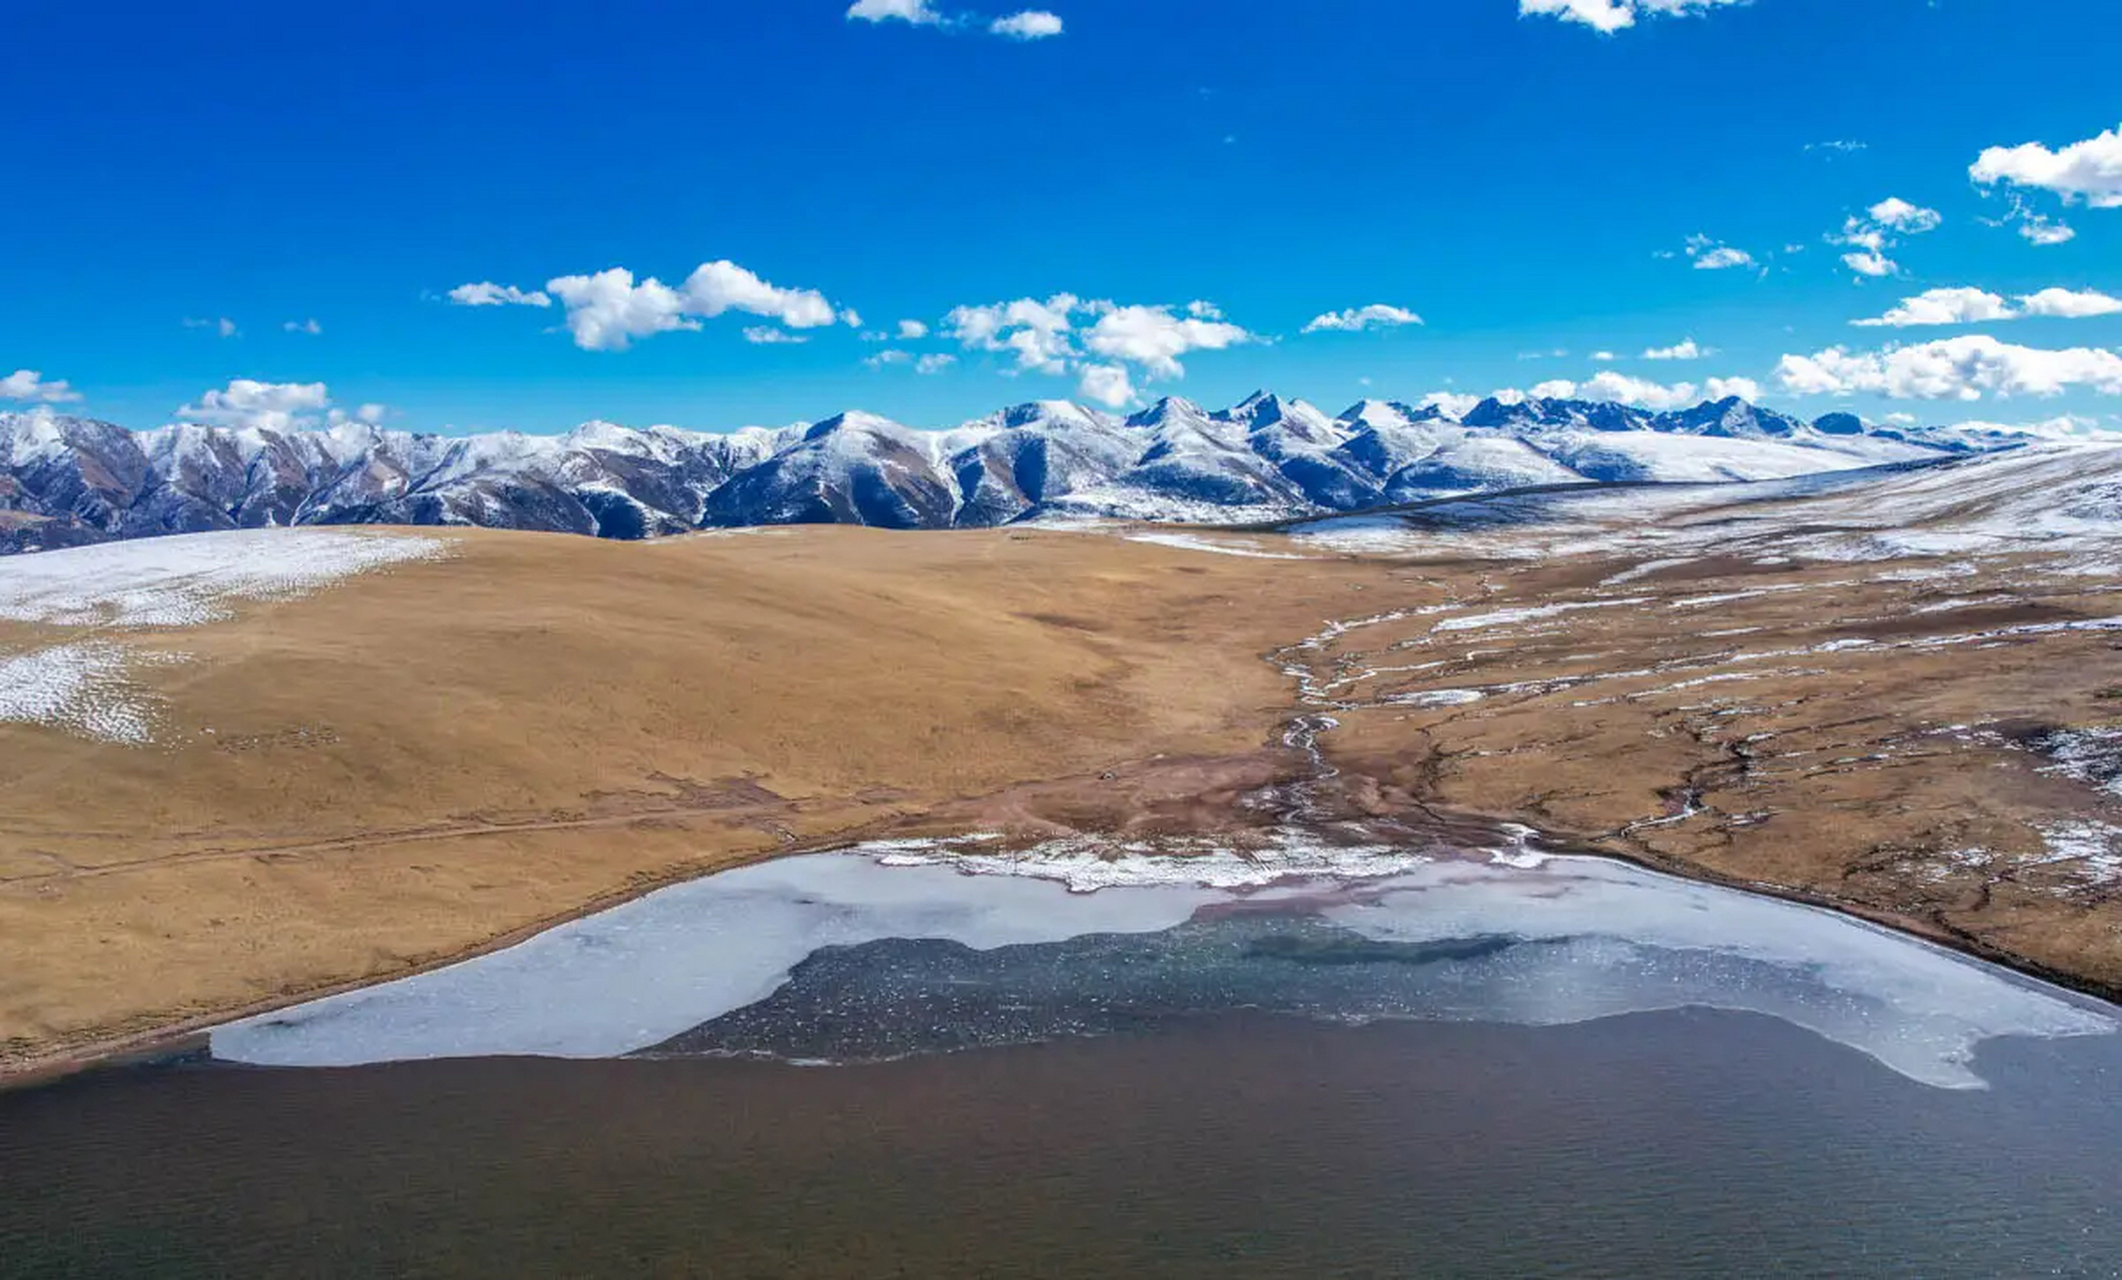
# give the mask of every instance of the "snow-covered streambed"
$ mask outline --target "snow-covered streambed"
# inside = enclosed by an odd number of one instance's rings
[[[2118,1023],[2107,1007],[1902,936],[1830,913],[1590,859],[1506,849],[1461,860],[1297,847],[1264,867],[1227,856],[1202,863],[1135,850],[1110,863],[1077,845],[959,857],[984,841],[959,847],[897,843],[760,864],[672,887],[475,960],[222,1027],[211,1035],[215,1057],[258,1065],[321,1066],[486,1055],[578,1057],[746,1048],[797,1058],[827,1020],[839,1042],[926,1047],[998,1042],[974,1026],[937,1041],[939,1017],[1003,1019],[1018,1028],[998,1039],[1044,1039],[1193,1012],[1252,1007],[1346,1022],[1385,1018],[1560,1025],[1628,1013],[1702,1006],[1772,1015],[1866,1054],[1904,1076],[1943,1088],[1980,1087],[1973,1050],[1991,1037],[2111,1035]]]

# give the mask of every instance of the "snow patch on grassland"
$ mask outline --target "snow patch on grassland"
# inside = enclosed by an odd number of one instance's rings
[[[1173,548],[1248,558],[1286,560],[1302,560],[1310,557],[1262,550],[1252,543],[1228,542],[1182,533],[1140,533],[1128,535],[1127,541],[1158,545]]]
[[[1433,632],[1450,632],[1479,629],[1553,617],[1582,610],[1639,605],[1653,602],[1648,596],[1634,598],[1511,608],[1447,619],[1438,623],[1432,628]]]
[[[401,563],[440,558],[450,546],[444,539],[355,532],[269,529],[182,536],[115,543],[0,559],[0,621],[105,630],[194,627],[229,617],[235,602],[295,599],[348,578]],[[155,698],[129,675],[140,667],[184,662],[183,655],[140,649],[118,641],[75,638],[58,643],[0,652],[0,722],[48,726],[100,741],[142,746],[154,741],[161,712]]]
[[[16,654],[0,654],[0,722],[53,726],[96,740],[140,746],[152,742],[158,713],[153,699],[132,680],[129,673],[144,662],[167,664],[183,660],[179,656],[140,654],[120,644],[87,642],[60,645]]]
[[[450,544],[437,538],[334,531],[262,529],[127,541],[0,559],[0,619],[53,625],[139,628],[196,626],[226,618],[230,602],[292,599],[358,575],[397,564],[439,558]]]

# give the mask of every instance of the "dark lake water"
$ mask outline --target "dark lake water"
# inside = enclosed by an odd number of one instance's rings
[[[1220,1015],[1117,1036],[824,1069],[708,1059],[608,1061],[468,1060],[316,1071],[218,1066],[123,1071],[0,1098],[0,1272],[9,1275],[1371,1275],[1805,1275],[2010,1276],[2115,1274],[2122,1255],[2122,1128],[2115,1040],[1996,1041],[1980,1054],[1990,1090],[1943,1090],[1913,1082],[1850,1050],[1760,1015],[1687,1010],[1544,1028],[1408,1022],[1351,1027],[1260,1015]]]
[[[1838,917],[1584,859],[1398,864],[1187,884],[1164,864],[1093,865],[1100,892],[1067,892],[1079,869],[884,867],[873,854],[781,862],[673,889],[479,961],[226,1028],[197,1061],[111,1070],[0,1097],[0,1276],[119,1275],[1348,1275],[1353,1276],[2122,1275],[2122,1044],[2111,1009]]]

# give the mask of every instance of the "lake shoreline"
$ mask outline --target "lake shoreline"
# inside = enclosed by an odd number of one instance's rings
[[[904,837],[907,830],[932,823],[890,823],[891,831],[838,836],[806,846],[729,859],[705,870],[689,869],[651,878],[463,949],[387,974],[278,993],[267,999],[197,1014],[18,1061],[0,1063],[0,1093],[40,1087],[78,1074],[152,1064],[202,1051],[213,1029],[323,999],[401,981],[507,950],[553,930],[638,901],[660,891],[745,868],[797,857],[848,851],[879,838]],[[2122,1010],[2122,989],[2048,968],[1919,918],[1874,910],[1806,891],[1758,882],[1737,881],[1708,870],[1590,841],[1536,833],[1526,839],[1531,848],[1557,856],[1605,860],[1663,876],[1817,910],[1910,938]],[[1515,820],[1462,812],[1444,819],[1457,829],[1481,824],[1501,833],[1511,826],[1531,830]]]

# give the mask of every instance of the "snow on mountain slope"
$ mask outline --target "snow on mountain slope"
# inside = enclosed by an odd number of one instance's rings
[[[1307,403],[1262,392],[1225,411],[1170,398],[1125,419],[1057,400],[1020,405],[946,431],[921,431],[855,411],[812,424],[720,434],[590,422],[558,437],[500,433],[453,438],[407,433],[354,422],[290,431],[180,424],[142,432],[44,410],[0,415],[0,552],[52,548],[108,539],[277,525],[369,524],[474,525],[634,539],[712,527],[826,521],[927,529],[1090,518],[1217,522],[1267,520],[1516,487],[1621,481],[1746,481],[1969,453],[2020,442],[1994,433],[1871,427],[1844,413],[1811,424],[1730,398],[1671,413],[1574,400],[1483,401],[1457,420],[1437,407],[1370,399],[1333,418]]]
[[[1761,483],[1588,487],[1440,501],[1404,511],[1302,521],[1287,527],[1300,546],[1374,554],[1532,558],[1591,553],[1638,557],[1673,564],[1708,556],[1736,557],[1769,564],[2040,553],[2059,557],[2049,568],[2072,573],[2122,573],[2122,442],[2051,442],[2005,451],[1914,464],[1806,475]]]

